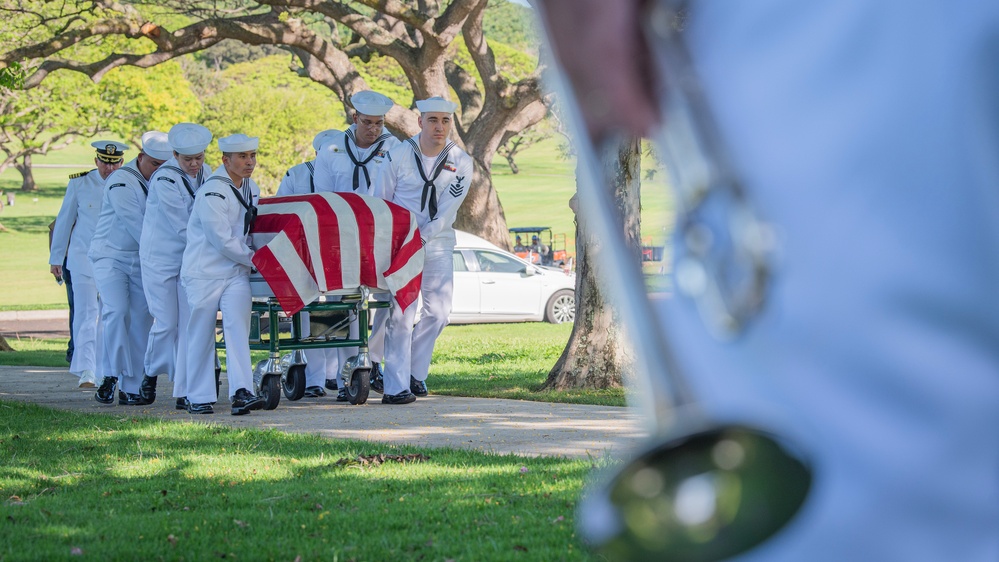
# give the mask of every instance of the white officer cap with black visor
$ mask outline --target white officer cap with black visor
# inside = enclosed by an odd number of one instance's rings
[[[350,98],[351,104],[358,113],[370,116],[383,116],[393,107],[394,103],[391,99],[384,95],[370,90],[364,90],[354,94]]]
[[[150,131],[143,134],[141,138],[142,146],[142,152],[157,160],[168,160],[173,157],[173,152],[169,142],[167,134],[159,131]]]
[[[112,164],[122,162],[124,157],[124,151],[129,149],[128,145],[119,142],[106,140],[98,140],[91,143],[91,146],[96,149],[96,158],[102,162]]]
[[[204,153],[211,141],[213,136],[209,129],[201,125],[193,123],[179,123],[170,128],[168,135],[169,143],[173,151],[180,155],[193,156]]]
[[[259,137],[250,137],[242,133],[238,133],[224,137],[218,139],[218,145],[221,152],[226,153],[250,152],[258,149],[259,141]]]
[[[416,101],[417,109],[422,113],[438,112],[452,114],[457,108],[457,104],[438,96],[436,96],[423,100]]]

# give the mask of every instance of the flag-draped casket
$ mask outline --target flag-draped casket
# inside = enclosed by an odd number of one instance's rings
[[[306,195],[264,198],[259,201],[258,214],[251,231],[256,252],[252,261],[286,313],[294,314],[324,293],[363,286],[391,291],[400,307],[405,308],[418,299],[424,260],[424,253],[415,217],[408,210],[379,198],[349,193],[318,193]]]

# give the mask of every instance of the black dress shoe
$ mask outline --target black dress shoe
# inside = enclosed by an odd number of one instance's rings
[[[345,388],[342,388],[338,390],[338,391],[336,399],[337,402],[348,402],[349,400]]]
[[[428,390],[425,381],[420,381],[411,376],[410,383],[410,391],[415,395],[419,397],[424,397],[428,395]]]
[[[338,387],[335,379],[327,379],[325,382],[325,387],[326,389],[335,391]]]
[[[416,397],[412,392],[404,391],[395,395],[383,394],[382,399],[383,404],[397,405],[400,404],[408,404],[416,401]]]
[[[213,407],[211,403],[187,403],[186,410],[191,414],[214,414]]]
[[[380,367],[380,363],[374,362],[370,374],[370,389],[382,394],[384,390],[383,374]]]
[[[231,415],[244,415],[251,411],[260,409],[264,406],[265,402],[263,398],[253,395],[249,390],[242,388],[237,390],[232,399]]]
[[[186,397],[177,397],[176,400],[175,409],[180,410],[188,410],[188,403]]]
[[[100,386],[95,394],[95,400],[103,404],[112,404],[114,400],[115,389],[117,385],[117,378],[105,376],[102,381]]]
[[[304,390],[303,397],[312,398],[324,397],[326,394],[325,390],[319,386],[312,386],[308,387]]]
[[[152,376],[144,375],[139,390],[139,395],[145,400],[147,404],[155,403],[157,382],[157,376]]]
[[[149,403],[139,394],[127,393],[123,391],[119,391],[119,405],[126,405],[131,406],[142,405],[146,405]]]

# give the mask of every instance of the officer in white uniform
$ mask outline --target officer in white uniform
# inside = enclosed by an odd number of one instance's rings
[[[303,396],[313,398],[325,396],[324,383],[329,378],[333,379],[333,372],[337,370],[337,349],[310,349],[305,351],[307,361],[306,368],[306,388]],[[286,196],[316,193],[315,173],[316,169],[316,159],[296,165],[289,169],[279,185],[276,196]],[[342,132],[335,129],[328,129],[316,134],[312,144],[317,155],[324,144],[337,136],[342,136]],[[309,312],[301,312],[301,321],[307,333],[309,324]]]
[[[94,398],[99,402],[109,404],[113,402],[115,385],[119,385],[119,405],[144,405],[145,401],[138,394],[142,377],[143,359],[151,321],[142,285],[139,247],[149,179],[159,166],[172,156],[165,132],[151,131],[142,135],[142,152],[133,160],[110,175],[106,182],[101,211],[88,255],[92,263],[94,276],[102,303],[101,319],[104,332],[104,350],[110,371],[104,378]]]
[[[371,187],[389,157],[389,152],[401,142],[384,129],[384,115],[394,106],[394,102],[385,95],[368,90],[355,93],[350,99],[355,111],[352,117],[353,125],[327,142],[317,156],[315,181],[318,191],[372,195]],[[337,401],[347,401],[346,392],[342,384],[339,367],[359,352],[355,346],[333,350],[327,350],[326,377],[328,388],[338,388]],[[381,363],[387,314],[375,313],[373,330],[369,339],[369,349],[373,363],[372,374],[372,389],[381,391]],[[350,324],[349,336],[354,339],[358,338],[359,328],[356,321]]]
[[[212,405],[217,399],[214,375],[214,352],[216,317],[221,309],[227,359],[227,375],[232,415],[243,415],[264,406],[264,400],[253,394],[253,379],[250,361],[249,336],[250,315],[252,306],[249,279],[253,256],[249,234],[259,198],[259,188],[250,178],[255,167],[259,138],[236,134],[217,140],[223,155],[223,164],[205,183],[197,193],[188,226],[187,246],[184,252],[181,277],[187,295],[190,311],[187,333],[187,388],[188,410],[191,414],[214,414]]]
[[[427,394],[426,382],[435,341],[445,326],[452,306],[453,276],[452,252],[456,242],[453,224],[460,206],[468,192],[473,174],[473,162],[470,156],[448,140],[456,104],[439,97],[415,102],[420,113],[421,133],[392,150],[385,170],[378,177],[373,194],[410,210],[416,216],[426,254],[421,289],[423,302],[420,322],[413,328],[416,306],[410,306],[404,312],[393,305],[386,332],[383,404],[405,404]]]
[[[174,155],[152,175],[139,249],[145,295],[153,321],[149,334],[144,361],[145,373],[139,393],[146,402],[154,403],[158,376],[165,374],[174,382],[174,396],[178,398],[178,407],[186,409],[186,379],[183,368],[187,347],[177,343],[186,338],[186,329],[189,313],[187,302],[180,279],[181,264],[187,241],[187,226],[197,191],[211,174],[211,167],[204,163],[205,150],[212,139],[212,133],[204,126],[192,123],[180,123],[172,127],[168,134],[168,139]]]
[[[50,257],[51,273],[57,277],[63,277],[63,262],[73,273],[73,289],[74,311],[72,329],[75,349],[69,371],[79,377],[79,387],[96,387],[98,367],[103,358],[103,339],[100,327],[100,301],[90,261],[87,255],[94,235],[104,193],[105,180],[123,164],[124,151],[129,147],[119,142],[101,140],[91,144],[96,150],[95,164],[97,169],[72,175],[53,230]]]

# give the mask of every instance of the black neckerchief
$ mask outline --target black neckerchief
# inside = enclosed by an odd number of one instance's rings
[[[388,133],[384,133],[376,139],[377,144],[363,161],[358,161],[350,149],[350,143],[346,139],[344,142],[345,149],[348,156],[354,165],[352,184],[353,190],[357,191],[359,184],[359,172],[363,171],[366,183],[366,188],[371,185],[369,173],[366,166],[381,149],[384,144],[386,139],[391,135]],[[345,132],[346,137],[357,146],[353,131],[348,128]]]
[[[315,193],[315,188],[314,179],[315,169],[313,161],[309,161],[305,163],[309,171],[310,189],[310,193]]]
[[[229,185],[234,195],[245,210],[244,219],[244,235],[248,234],[257,216],[257,210],[256,206],[252,205],[252,193],[250,189],[250,183],[248,178],[243,178],[241,186],[242,193],[236,188],[234,183],[231,178],[227,177],[220,177],[220,180]]]
[[[164,165],[159,168],[176,172],[181,178],[192,199],[195,198],[195,188],[192,187],[188,180],[188,175],[182,171],[179,167],[173,166],[168,166]],[[196,181],[199,188],[203,182],[204,168],[202,167],[199,171]]]
[[[422,164],[422,153],[418,144],[413,138],[407,139],[414,151],[414,155],[418,171],[424,183],[421,199],[421,211],[425,208],[429,208],[429,216],[432,221],[435,218],[438,210],[437,203],[437,192],[434,182],[442,171],[447,160],[447,156],[451,148],[456,145],[452,142],[448,142],[435,161],[433,176],[428,180]]]
[[[148,181],[144,178],[140,172],[132,168],[122,166],[119,170],[126,171],[134,175],[138,180],[143,191],[144,195],[148,197]]]

